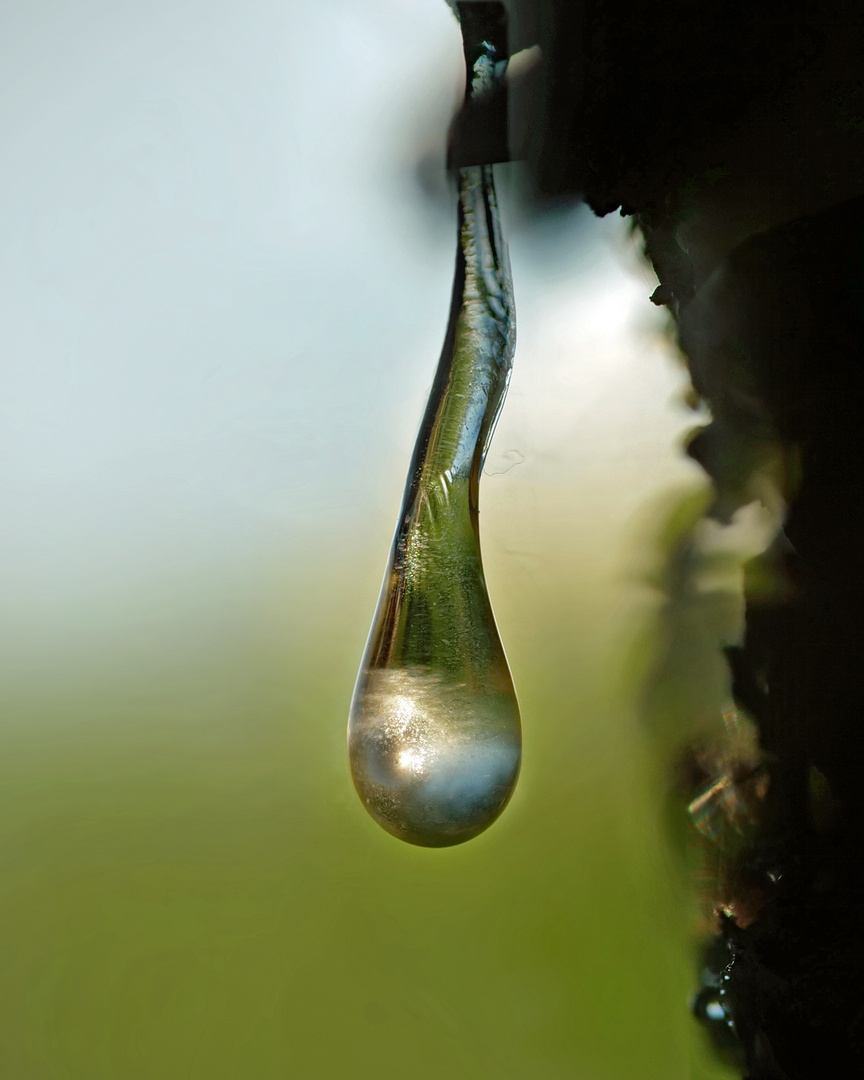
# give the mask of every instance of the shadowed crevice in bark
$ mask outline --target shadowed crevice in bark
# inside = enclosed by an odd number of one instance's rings
[[[768,461],[787,509],[781,536],[746,576],[746,628],[743,642],[726,649],[736,703],[755,720],[760,755],[727,779],[745,806],[764,768],[770,781],[758,788],[759,818],[725,856],[724,880],[741,902],[718,904],[716,935],[707,953],[708,979],[696,1006],[726,1049],[737,1043],[742,1074],[753,1080],[785,1080],[864,1075],[864,802],[859,794],[863,761],[859,733],[864,717],[864,250],[864,9],[835,1],[822,5],[751,3],[651,4],[636,0],[509,0],[512,50],[540,44],[543,65],[511,86],[510,150],[530,164],[538,202],[584,198],[598,215],[618,209],[633,216],[661,283],[652,299],[669,307],[696,391],[711,410],[711,423],[690,442],[689,452],[710,475],[715,491],[709,514],[724,522],[754,496],[752,478]],[[481,125],[498,132],[483,152],[506,156],[504,99],[486,101]],[[454,123],[451,152],[456,160],[479,119],[463,113]]]

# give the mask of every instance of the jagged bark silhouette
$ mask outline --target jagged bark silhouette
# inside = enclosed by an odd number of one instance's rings
[[[762,561],[771,565],[774,587],[765,591],[763,574],[748,579],[744,644],[727,651],[735,700],[757,725],[759,752],[724,775],[727,787],[758,803],[758,820],[726,860],[725,877],[741,901],[718,904],[716,935],[706,954],[714,985],[704,987],[714,1007],[700,1009],[724,1046],[737,1048],[743,1074],[753,1080],[785,1080],[864,1075],[864,828],[859,731],[864,715],[864,486],[862,418],[864,364],[864,9],[833,0],[821,5],[729,2],[656,4],[638,0],[509,0],[512,51],[539,43],[544,62],[510,83],[510,125],[503,96],[476,103],[456,117],[451,134],[451,162],[525,157],[531,166],[538,201],[584,198],[598,215],[616,210],[633,215],[661,284],[652,299],[671,311],[695,389],[711,410],[711,420],[688,448],[712,479],[715,495],[709,514],[725,522],[752,496],[747,480],[766,447],[780,455],[780,491],[788,507],[781,536]],[[692,775],[690,798],[706,776]]]

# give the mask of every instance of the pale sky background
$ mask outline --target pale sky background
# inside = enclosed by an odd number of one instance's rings
[[[424,195],[414,170],[421,156],[441,149],[462,76],[459,28],[443,0],[337,0],[326,5],[267,0],[246,3],[6,2],[0,46],[0,512],[2,527],[0,658],[10,672],[101,649],[132,625],[155,636],[184,635],[176,597],[185,592],[209,597],[196,617],[210,623],[227,616],[237,584],[264,563],[304,576],[309,554],[365,540],[378,552],[369,574],[380,578],[411,447],[444,335],[454,254],[454,204]],[[679,402],[683,380],[663,336],[663,314],[647,302],[655,283],[619,216],[597,220],[582,208],[539,226],[505,205],[520,333],[511,392],[487,464],[481,504],[490,549],[523,550],[533,543],[523,525],[560,497],[578,522],[583,491],[613,485],[602,497],[619,523],[655,492],[695,478],[675,443],[694,419]],[[581,529],[603,536],[609,527],[586,513]]]
[[[647,573],[663,565],[656,534],[681,492],[706,483],[679,443],[699,418],[681,403],[686,381],[649,296],[655,284],[620,216],[599,220],[578,207],[540,223],[514,204],[511,166],[498,170],[519,322],[514,375],[480,488],[483,565],[522,708],[525,753],[519,787],[502,820],[472,844],[434,852],[396,842],[371,821],[352,789],[344,741],[351,692],[388,554],[413,443],[444,338],[454,262],[456,204],[443,183],[432,195],[418,181],[418,163],[442,152],[462,77],[461,34],[445,0],[74,0],[0,0],[0,861],[0,955],[0,1074],[10,1080],[336,1077],[583,1080],[716,1078],[687,1008],[695,983],[691,899],[666,843],[642,703],[663,594]],[[723,707],[729,679],[709,629],[695,635],[672,723]]]

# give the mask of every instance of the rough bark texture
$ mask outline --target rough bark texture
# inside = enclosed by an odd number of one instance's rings
[[[788,508],[782,537],[772,550],[775,590],[748,588],[745,644],[728,652],[735,697],[756,722],[771,786],[761,793],[760,821],[725,870],[749,904],[721,911],[709,958],[715,977],[696,1002],[722,1045],[737,1044],[743,1074],[753,1080],[864,1076],[864,808],[859,730],[864,720],[864,436],[864,8],[834,1],[819,6],[738,1],[658,4],[635,0],[509,0],[513,51],[539,42],[544,63],[511,86],[510,148],[531,164],[540,199],[585,199],[598,215],[617,210],[634,215],[661,283],[653,299],[670,307],[695,388],[711,408],[712,422],[694,440],[689,450],[713,479],[716,496],[711,513],[725,521],[748,499],[747,475],[763,446],[777,446],[787,466],[781,483]],[[503,103],[492,100],[456,118],[451,159],[505,157]]]

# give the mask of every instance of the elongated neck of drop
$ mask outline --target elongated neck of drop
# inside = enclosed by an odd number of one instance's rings
[[[508,386],[515,346],[515,317],[508,255],[502,237],[491,166],[474,166],[460,170],[459,181],[460,207],[460,254],[464,262],[462,305],[457,320],[451,376],[457,383],[463,375],[474,374],[475,397],[456,398],[454,405],[464,407],[466,423],[454,457],[454,469],[460,474],[479,475]]]
[[[450,318],[444,347],[416,447],[405,508],[409,514],[421,491],[439,485],[446,491],[454,481],[465,481],[472,508],[476,509],[477,481],[508,385],[515,345],[515,323],[508,255],[501,234],[491,166],[471,166],[458,171],[459,217],[459,239]],[[474,84],[486,90],[497,75],[495,62],[484,53],[475,65]]]

